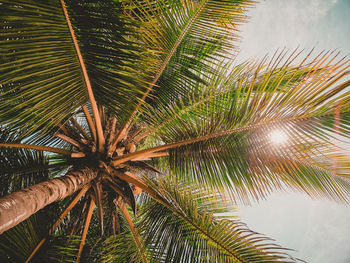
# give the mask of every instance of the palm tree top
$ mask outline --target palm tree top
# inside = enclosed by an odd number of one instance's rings
[[[255,5],[255,1],[183,0],[142,1],[50,0],[0,0],[1,33],[0,100],[0,171],[1,189],[0,212],[0,256],[7,259],[29,262],[52,259],[52,255],[62,255],[62,261],[141,262],[297,262],[269,239],[250,230],[237,218],[230,220],[221,217],[220,213],[235,209],[237,202],[247,203],[264,197],[276,189],[291,189],[304,192],[313,197],[323,196],[341,202],[348,202],[350,190],[346,161],[340,157],[344,152],[337,140],[347,138],[349,133],[349,59],[335,52],[305,53],[298,49],[290,51],[284,50],[275,53],[272,57],[235,63],[239,25],[247,21],[246,11]],[[277,131],[289,138],[285,143],[273,144],[270,134]]]

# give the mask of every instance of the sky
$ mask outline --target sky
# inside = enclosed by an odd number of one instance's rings
[[[262,233],[276,240],[276,244],[296,250],[290,254],[311,263],[350,263],[350,206],[333,202],[328,200],[313,200],[305,195],[298,193],[275,193],[268,198],[250,206],[241,206],[240,211],[241,218],[252,230]],[[344,56],[350,54],[350,0],[260,0],[259,4],[247,14],[251,17],[249,23],[241,26],[240,28],[243,39],[240,45],[241,52],[237,60],[244,60],[251,57],[261,58],[268,53],[272,55],[277,48],[288,48],[293,49],[299,46],[308,50],[315,47],[317,51],[339,49]]]

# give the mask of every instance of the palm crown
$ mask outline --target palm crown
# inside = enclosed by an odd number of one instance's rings
[[[1,236],[1,256],[3,260],[22,261],[151,262],[291,262],[297,261],[267,238],[250,231],[237,217],[230,220],[222,216],[222,212],[234,210],[236,203],[259,199],[274,190],[289,188],[305,192],[313,197],[322,196],[347,203],[350,189],[344,151],[336,141],[346,138],[349,131],[349,83],[347,79],[349,60],[334,52],[304,53],[298,50],[277,52],[271,57],[235,64],[237,32],[239,25],[247,20],[245,13],[254,1],[182,0],[147,1],[43,0],[1,0],[1,81],[0,86],[1,166],[0,232],[8,231]],[[290,138],[286,144],[273,145],[268,135],[277,128]]]

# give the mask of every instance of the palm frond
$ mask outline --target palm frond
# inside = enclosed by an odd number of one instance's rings
[[[111,236],[104,241],[100,255],[101,255],[101,262],[105,263],[110,262],[128,262],[135,263],[142,262],[142,259],[138,256],[140,256],[137,245],[135,243],[131,233],[127,231],[114,236]]]
[[[17,191],[35,184],[42,182],[51,178],[58,174],[69,166],[65,157],[61,155],[45,155],[43,151],[37,151],[26,149],[18,148],[0,147],[0,196],[4,196],[12,192]],[[11,134],[1,131],[0,138],[1,143],[10,143],[18,141],[15,136],[14,138]]]
[[[170,154],[169,165],[180,174],[188,174],[187,178],[191,178],[205,185],[215,185],[231,191],[235,197],[247,201],[250,196],[258,198],[277,188],[283,188],[283,181],[295,174],[302,176],[301,170],[307,169],[307,174],[313,178],[303,189],[301,180],[295,180],[295,188],[302,189],[311,195],[325,195],[334,199],[345,199],[350,187],[325,170],[314,169],[314,165],[321,163],[318,156],[334,150],[334,137],[339,136],[349,137],[349,94],[346,90],[349,81],[341,82],[348,73],[349,61],[345,58],[336,60],[337,54],[329,53],[321,53],[309,62],[310,54],[300,59],[300,54],[295,52],[285,58],[286,54],[284,51],[267,63],[246,64],[241,68],[234,68],[231,75],[215,80],[201,96],[193,96],[164,107],[155,112],[146,120],[151,126],[148,131],[154,134],[154,145],[164,143],[164,145],[139,151],[119,158],[124,161],[145,153],[168,150]],[[270,137],[275,130],[284,132],[289,139],[287,145],[274,145]],[[335,105],[340,105],[340,123],[337,132],[334,126]],[[290,62],[301,60],[298,66],[292,66]],[[291,179],[287,183],[291,187]],[[339,190],[334,192],[332,187]]]
[[[1,122],[14,130],[25,130],[28,135],[40,129],[42,133],[53,128],[55,124],[60,123],[80,106],[86,103],[89,98],[81,68],[81,63],[78,59],[69,29],[59,1],[40,1],[34,2],[23,0],[16,1],[2,1],[1,10],[1,77],[0,114]],[[144,94],[142,88],[145,84],[134,65],[141,55],[139,46],[131,41],[133,24],[122,18],[121,4],[114,1],[97,2],[93,0],[89,2],[83,1],[67,1],[68,14],[72,22],[93,91],[97,101],[100,105],[104,105],[115,112],[123,112],[137,104],[137,96]]]
[[[138,232],[127,209],[126,208],[125,204],[123,201],[119,201],[118,203],[118,207],[119,207],[124,217],[127,222],[134,241],[138,248],[138,251],[140,255],[140,258],[142,258],[142,262],[144,263],[148,263],[147,257],[145,252],[144,245],[141,240]]]
[[[174,262],[293,262],[297,261],[269,239],[248,229],[235,215],[229,221],[224,212],[235,211],[237,201],[248,202],[265,196],[276,189],[291,189],[304,192],[313,197],[325,197],[340,201],[350,201],[348,149],[341,144],[350,138],[350,100],[349,59],[333,52],[302,55],[300,50],[275,52],[271,59],[251,60],[238,65],[233,64],[237,52],[238,26],[247,21],[246,11],[256,3],[250,0],[159,0],[122,1],[116,0],[0,0],[0,192],[1,198],[0,231],[0,261],[27,262]],[[273,135],[281,132],[286,139],[277,143]]]
[[[247,20],[245,13],[247,9],[253,5],[254,1],[214,1],[210,0],[196,1],[186,1],[176,0],[168,1],[136,1],[130,4],[129,11],[130,16],[141,22],[140,32],[142,44],[150,49],[148,61],[144,62],[145,69],[151,77],[149,79],[149,85],[144,96],[140,99],[142,103],[149,96],[148,103],[155,105],[160,102],[165,103],[175,100],[193,90],[197,82],[203,82],[201,75],[212,72],[216,69],[211,67],[209,63],[220,64],[219,58],[232,56],[236,49],[234,42],[237,40],[237,26]],[[140,109],[138,106],[133,113]]]
[[[41,211],[0,236],[0,258],[2,262],[25,262],[28,257],[39,242],[41,238],[47,231],[47,227],[54,219],[54,215],[58,212],[59,208],[55,205],[46,208]],[[57,235],[48,237],[48,241],[44,243],[43,248],[39,250],[30,262],[75,262],[77,249],[79,244],[79,237],[73,236],[65,236],[61,233]]]
[[[2,262],[24,262],[30,254],[40,240],[40,229],[38,229],[38,217],[34,216],[18,225],[12,229],[0,236],[0,258]]]
[[[80,239],[78,236],[56,236],[51,240],[53,241],[49,242],[50,246],[44,250],[47,255],[47,262],[63,263],[68,262],[72,263],[76,262],[76,257],[78,250]],[[39,257],[38,261],[43,262],[43,259]]]
[[[68,116],[80,105],[84,104],[87,100],[86,89],[69,31],[59,1],[11,1],[3,0],[1,6],[1,63],[0,72],[1,78],[0,99],[1,103],[0,112],[0,121],[6,128],[25,131],[28,135],[41,129],[43,133]]]
[[[149,253],[155,262],[201,262],[209,260],[211,262],[295,262],[295,259],[287,255],[281,247],[271,244],[271,240],[250,230],[243,224],[237,220],[219,220],[192,197],[191,191],[184,185],[174,185],[168,180],[159,180],[153,186],[163,198],[167,200],[166,206],[151,200],[144,205],[138,227],[143,230],[142,234]],[[202,211],[199,207],[203,207]]]
[[[123,15],[122,4],[117,1],[102,1],[90,0],[88,1],[67,1],[67,6],[72,23],[82,54],[91,83],[93,92],[99,105],[103,105],[115,113],[119,121],[123,121],[123,116],[128,114],[138,103],[137,97],[142,96],[144,92],[145,80],[141,70],[138,69],[140,63],[137,63],[144,58],[145,49],[135,42],[136,36],[134,30],[136,26],[133,21]]]

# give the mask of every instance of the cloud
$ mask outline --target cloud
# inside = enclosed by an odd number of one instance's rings
[[[245,223],[253,230],[264,234],[276,240],[277,244],[296,250],[289,253],[310,263],[348,263],[350,259],[350,251],[349,240],[350,228],[349,224],[350,218],[350,212],[347,205],[325,200],[313,200],[305,195],[290,192],[288,193],[273,193],[267,200],[263,200],[255,204],[251,207],[241,207],[239,213]]]
[[[294,18],[294,19],[296,23],[310,23],[315,22],[325,16],[329,10],[333,8],[333,7],[337,2],[337,0],[316,0],[306,1],[308,2],[301,0],[296,0],[292,1],[289,1],[288,6],[290,10],[286,10],[293,13],[297,15]],[[280,9],[284,7],[280,6]],[[280,5],[281,5],[282,2],[280,1]]]
[[[325,17],[330,10],[337,4],[338,0],[291,0],[287,1],[275,0],[263,1],[248,13],[251,18],[249,23],[241,26],[243,40],[241,44],[241,58],[245,58],[253,56],[257,56],[261,57],[267,53],[271,53],[278,48],[289,47],[294,48],[300,45],[306,47],[315,45],[315,37],[312,36],[315,34],[315,27],[320,20]]]

